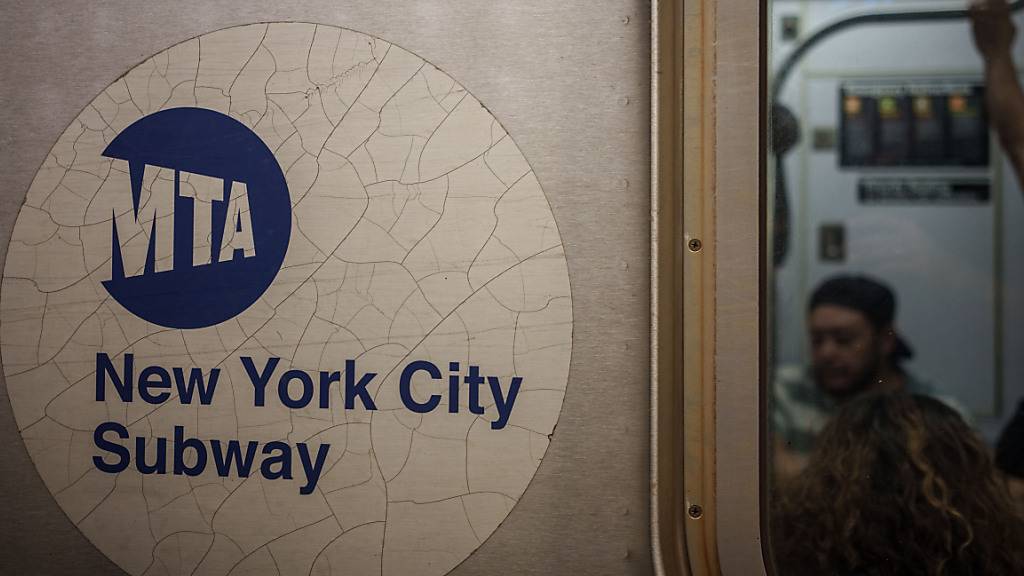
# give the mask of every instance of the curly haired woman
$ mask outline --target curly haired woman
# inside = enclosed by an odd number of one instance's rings
[[[773,517],[774,550],[781,574],[788,576],[967,576],[1024,574],[1024,520],[1015,513],[1004,479],[1000,477],[985,446],[954,410],[929,397],[898,393],[870,395],[848,402],[823,431],[807,469],[798,477],[781,487]]]

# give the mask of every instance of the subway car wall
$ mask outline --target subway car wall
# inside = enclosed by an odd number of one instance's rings
[[[0,121],[5,141],[0,160],[6,179],[0,214],[5,259],[0,324],[4,376],[0,404],[0,509],[0,573],[61,575],[180,574],[652,574],[649,521],[650,293],[650,5],[642,2],[349,2],[145,3],[78,1],[53,5],[5,5]]]

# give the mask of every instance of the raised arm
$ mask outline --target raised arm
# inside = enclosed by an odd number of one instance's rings
[[[987,104],[990,121],[996,130],[1002,145],[1013,165],[1020,183],[1024,186],[1024,95],[1011,53],[1016,31],[1006,0],[984,0],[975,4],[971,8],[973,34],[975,43],[985,62]]]

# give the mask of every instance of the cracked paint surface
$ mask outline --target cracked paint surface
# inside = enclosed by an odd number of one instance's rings
[[[538,468],[558,418],[567,380],[572,337],[572,313],[567,267],[555,221],[537,179],[511,138],[483,106],[451,77],[400,47],[344,28],[276,22],[226,29],[179,44],[140,64],[98,96],[64,132],[36,175],[14,228],[0,293],[0,345],[8,390],[21,434],[43,480],[69,518],[98,548],[131,575],[446,574],[474,551],[508,515]],[[101,150],[125,127],[147,114],[183,105],[215,109],[244,123],[268,144],[285,173],[293,208],[292,236],[283,266],[272,285],[253,306],[232,320],[201,330],[166,329],[133,316],[108,295],[101,282],[110,278],[111,217],[131,239],[123,249],[145,255],[150,225],[133,218],[127,162],[101,157]],[[176,424],[195,437],[332,445],[324,473],[312,495],[299,495],[302,479],[221,478],[209,468],[200,476],[142,475],[133,468],[114,476],[94,468],[93,430],[106,420],[124,424],[132,436],[171,438]],[[414,414],[404,407],[398,395],[398,372],[411,359],[479,365],[486,374],[524,380],[507,428],[490,430],[497,411],[485,393],[486,414],[470,414],[464,393],[459,413]],[[252,407],[252,388],[237,357],[282,357],[279,369],[341,370],[349,357],[363,370],[379,373],[371,389],[378,411],[345,410],[338,382],[331,386],[331,408]],[[95,400],[95,357],[105,351],[118,366],[124,353],[134,353],[136,365],[220,367],[220,381],[212,405],[123,403],[114,395]],[[169,175],[151,168],[143,184],[143,204],[166,192]],[[447,393],[447,383],[422,381],[412,387],[416,397]],[[196,250],[209,249],[209,238],[196,238]]]

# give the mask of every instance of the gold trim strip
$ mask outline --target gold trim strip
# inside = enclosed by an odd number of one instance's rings
[[[715,183],[715,132],[714,95],[716,0],[664,0],[653,3],[652,36],[652,537],[655,563],[659,575],[719,575],[715,486],[715,263],[714,191]]]

